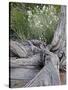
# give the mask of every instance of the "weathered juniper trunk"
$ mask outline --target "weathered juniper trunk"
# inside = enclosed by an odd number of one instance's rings
[[[63,69],[63,67],[65,71],[66,69],[65,70],[66,60],[66,33],[65,28],[66,30],[65,26],[66,28],[66,7],[65,6],[61,6],[61,14],[60,18],[59,23],[56,30],[54,34],[54,37],[51,44],[51,51],[57,54],[60,60],[60,68]]]
[[[44,66],[36,76],[29,82],[24,86],[26,87],[30,87],[37,86],[41,86],[54,85],[60,85],[60,81],[59,72],[59,58],[57,57],[58,56],[52,53],[47,52],[48,54],[45,59],[45,65]]]
[[[66,15],[66,8],[65,6],[61,6],[61,14],[60,18],[59,23],[55,32],[54,35],[52,42],[50,46],[50,48],[48,48],[48,44],[47,46],[45,41],[45,43],[41,41],[37,40],[28,40],[22,43],[23,42],[21,42],[10,40],[10,68],[11,73],[10,78],[12,81],[15,80],[23,80],[23,83],[25,84],[21,84],[22,86],[27,87],[31,86],[31,87],[35,86],[39,86],[54,85],[60,85],[60,80],[59,69],[65,70],[66,72],[66,55],[65,51],[66,47],[66,39],[65,35],[66,37],[65,31],[66,17],[65,19]],[[12,87],[12,82],[11,85]]]
[[[21,80],[19,79],[23,80],[27,80],[27,81],[29,80],[28,84],[25,83],[27,88],[27,86],[39,86],[44,85],[42,86],[46,85],[44,86],[49,85],[58,85],[60,84],[59,73],[59,59],[57,55],[51,52],[46,48],[43,46],[46,46],[42,44],[41,43],[39,47],[34,46],[31,42],[32,41],[27,41],[32,45],[28,45],[28,49],[25,47],[25,45],[21,45],[16,43],[16,41],[13,41],[9,44],[11,45],[9,46],[13,45],[12,46],[12,48],[10,48],[12,52],[13,51],[15,53],[17,53],[19,55],[18,53],[22,53],[23,52],[26,57],[20,56],[19,57],[21,58],[15,57],[16,58],[12,57],[10,58],[10,62],[11,74],[10,79],[13,80],[19,80],[17,79]],[[27,58],[28,53],[29,53],[28,50],[30,51],[34,53],[33,55],[31,54],[30,53],[28,57]],[[23,48],[21,49],[18,48],[22,48],[20,47],[24,47],[24,51]],[[19,52],[16,50],[19,49]],[[25,53],[26,51],[27,53],[27,54]],[[12,42],[13,42],[13,44],[11,44],[12,43]]]

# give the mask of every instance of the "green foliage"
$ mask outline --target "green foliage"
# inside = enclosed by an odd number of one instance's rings
[[[57,25],[59,19],[60,11],[60,6],[58,5],[51,5],[35,4],[31,4],[15,3],[10,3],[10,19],[11,17],[10,21],[11,19],[10,24],[10,30],[14,30],[17,34],[22,40],[29,39],[39,39],[44,41],[48,41],[46,42],[49,43],[52,41],[53,35]]]
[[[28,36],[28,31],[29,29],[28,22],[29,24],[28,20],[28,16],[26,12],[26,10],[25,12],[23,8],[23,10],[19,7],[21,7],[18,3],[17,5],[15,4],[11,4],[11,12],[10,16],[11,20],[10,18],[11,22],[10,23],[11,30],[13,30],[18,34],[21,39],[26,39]]]

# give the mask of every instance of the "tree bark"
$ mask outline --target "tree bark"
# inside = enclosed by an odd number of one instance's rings
[[[64,67],[67,65],[66,64],[66,30],[65,32],[66,28],[66,6],[61,6],[61,14],[60,18],[59,23],[55,32],[54,35],[51,45],[51,51],[58,55],[58,56],[60,60],[60,66],[59,65],[60,69],[62,69],[63,70],[63,68],[60,67]],[[65,71],[66,69],[65,68],[64,69]]]

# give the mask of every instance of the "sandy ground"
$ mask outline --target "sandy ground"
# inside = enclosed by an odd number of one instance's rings
[[[65,85],[66,83],[66,72],[60,72],[60,75],[61,85]]]

